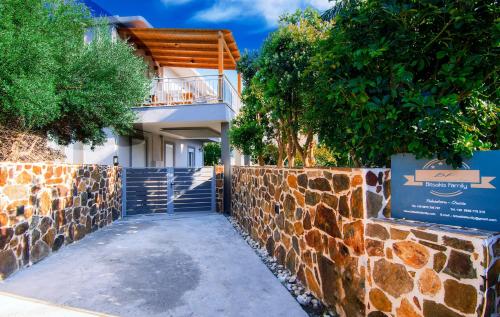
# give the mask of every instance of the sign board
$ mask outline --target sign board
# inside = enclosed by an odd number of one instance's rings
[[[473,158],[464,162],[462,168],[454,169],[441,160],[416,159],[412,154],[399,154],[391,157],[391,201],[392,217],[427,222],[474,228],[500,232],[500,151],[481,151],[474,153]]]

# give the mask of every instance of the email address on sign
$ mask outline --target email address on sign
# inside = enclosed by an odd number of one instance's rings
[[[406,213],[419,214],[435,216],[437,214],[435,213],[423,211],[406,210],[405,210],[402,211]]]

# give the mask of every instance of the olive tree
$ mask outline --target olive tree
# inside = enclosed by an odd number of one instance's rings
[[[74,0],[1,0],[0,6],[0,125],[9,129],[25,131],[49,137],[61,144],[67,144],[78,141],[94,146],[104,142],[104,128],[111,128],[120,133],[124,133],[131,128],[134,118],[132,107],[139,105],[147,94],[149,84],[147,66],[140,57],[135,56],[132,47],[120,39],[113,39],[106,23],[93,18],[85,6]],[[91,43],[84,43],[85,36],[92,33]]]

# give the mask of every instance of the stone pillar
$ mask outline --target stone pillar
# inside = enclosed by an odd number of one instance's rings
[[[224,121],[221,125],[221,156],[222,164],[224,167],[224,200],[223,198],[224,204],[224,213],[231,214],[231,155],[229,137],[229,123]]]

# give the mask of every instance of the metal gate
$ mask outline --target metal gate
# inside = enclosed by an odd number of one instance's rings
[[[130,215],[154,213],[165,213],[199,211],[215,211],[215,183],[214,170],[211,166],[202,168],[124,168],[122,194],[123,206],[122,215]]]
[[[205,167],[203,168],[175,168],[173,185],[174,191],[174,212],[205,211],[215,211],[215,180],[213,167]]]

